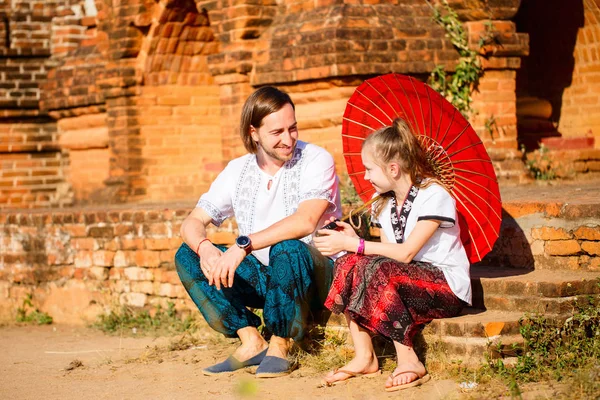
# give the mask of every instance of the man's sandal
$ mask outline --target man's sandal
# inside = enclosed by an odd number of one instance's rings
[[[405,384],[388,387],[384,388],[388,392],[392,392],[409,388],[422,385],[430,380],[431,376],[427,373],[420,378],[417,372],[409,370],[405,370],[395,374],[393,373],[390,375],[393,379],[399,375],[407,373],[412,373],[416,375],[418,379]]]
[[[289,360],[278,357],[272,356],[266,356],[255,371],[256,378],[273,378],[288,375],[296,369],[298,365],[294,362],[290,362]]]
[[[379,370],[375,372],[371,373],[361,373],[340,369],[333,369],[334,375],[341,373],[348,375],[348,377],[344,379],[334,380],[336,381],[331,382],[324,379],[317,387],[329,387],[347,383],[349,379],[356,378],[372,378],[381,375],[381,371]]]
[[[253,357],[245,361],[240,361],[236,359],[233,355],[229,356],[225,361],[221,362],[206,368],[202,370],[203,374],[209,376],[216,375],[222,373],[227,373],[237,371],[237,370],[253,366],[258,365],[262,362],[266,355],[268,349],[265,349]]]

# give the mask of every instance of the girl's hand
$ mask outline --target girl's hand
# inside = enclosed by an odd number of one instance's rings
[[[350,242],[358,241],[357,239],[346,235],[344,233],[333,230],[322,229],[318,231],[319,236],[314,237],[313,241],[316,247],[323,255],[328,256],[333,255],[352,247]]]
[[[341,233],[346,236],[352,237],[359,238],[354,229],[351,225],[345,222],[340,221],[336,221],[336,223],[340,229],[336,229],[336,231]]]

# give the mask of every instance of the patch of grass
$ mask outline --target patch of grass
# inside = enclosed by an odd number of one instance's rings
[[[574,176],[574,172],[570,166],[557,156],[542,143],[538,149],[526,154],[524,146],[521,149],[525,162],[525,164],[531,176],[537,180],[544,181],[548,181],[563,178],[571,178]]]
[[[597,399],[600,392],[600,298],[589,296],[580,300],[575,305],[571,316],[565,320],[552,319],[542,314],[527,315],[520,320],[520,330],[525,342],[515,358],[501,359],[489,357],[487,363],[476,367],[463,366],[460,362],[450,362],[444,359],[427,363],[430,372],[445,377],[450,377],[460,382],[475,382],[479,386],[470,392],[475,398],[508,396],[512,398],[522,398],[525,393],[532,391],[542,391],[541,396],[550,396],[559,399]],[[428,349],[428,353],[434,361],[441,350]]]
[[[166,309],[159,305],[150,310],[123,306],[115,310],[111,310],[108,314],[100,315],[96,321],[92,326],[106,333],[113,334],[117,333],[121,334],[125,333],[135,335],[171,335],[185,332],[194,333],[198,328],[198,320],[191,316],[183,318],[177,314],[173,303],[169,302]]]
[[[314,326],[308,333],[309,339],[306,340],[310,347],[304,349],[294,346],[294,352],[292,355],[299,364],[311,368],[316,372],[320,373],[334,369],[346,364],[353,358],[354,354],[353,348],[347,345],[348,332],[344,330],[330,327]]]
[[[32,299],[32,294],[27,294],[23,302],[22,307],[17,308],[16,321],[22,323],[34,323],[38,325],[52,324],[53,318],[48,314],[44,312],[40,312],[38,309],[33,306]]]

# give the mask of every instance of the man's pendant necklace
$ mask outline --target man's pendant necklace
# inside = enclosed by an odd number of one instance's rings
[[[267,186],[267,190],[270,190],[272,185],[273,180],[271,179],[269,179]]]

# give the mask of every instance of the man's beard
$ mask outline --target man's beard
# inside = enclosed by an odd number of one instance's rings
[[[289,155],[285,156],[282,155],[278,153],[276,148],[274,149],[271,148],[267,149],[259,140],[258,145],[264,152],[267,155],[273,159],[283,162],[286,162],[292,159],[295,149],[297,142],[296,140],[293,145]]]

